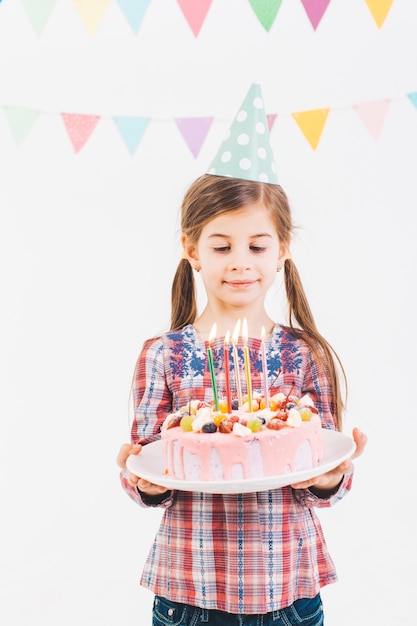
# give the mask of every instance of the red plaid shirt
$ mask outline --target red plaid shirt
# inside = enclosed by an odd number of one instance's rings
[[[290,487],[255,493],[224,495],[179,491],[173,491],[161,505],[165,509],[159,530],[147,558],[140,583],[158,595],[178,602],[235,613],[250,614],[264,613],[288,606],[299,598],[314,597],[322,586],[336,581],[336,574],[314,507],[329,507],[338,501],[350,490],[353,474],[347,474],[337,492],[328,499],[320,499],[307,490],[295,490]],[[132,442],[146,444],[159,439],[161,425],[167,414],[187,403],[190,398],[212,399],[211,383],[206,361],[207,344],[198,337],[192,326],[145,341],[136,366],[133,386],[134,418],[132,426]],[[294,395],[309,393],[318,409],[324,427],[334,429],[333,402],[326,378],[304,340],[293,336],[287,327],[276,325],[272,334],[266,342],[269,381],[273,392],[280,390],[287,394],[292,386]],[[251,363],[252,387],[254,391],[262,391],[261,343],[256,339],[248,339]],[[219,396],[225,392],[223,360],[223,339],[217,339],[212,344]],[[147,506],[137,491],[129,486],[122,471],[122,485],[132,499],[143,506]],[[243,347],[239,345],[239,358],[243,360]],[[233,386],[233,363],[231,359],[231,381]],[[283,374],[273,383],[280,368]]]

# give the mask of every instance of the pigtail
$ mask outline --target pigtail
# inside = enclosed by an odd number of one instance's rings
[[[338,430],[342,430],[342,416],[345,404],[342,397],[339,371],[347,391],[347,379],[340,359],[330,344],[319,333],[310,307],[297,269],[292,259],[286,259],[284,267],[284,276],[288,305],[288,318],[290,327],[295,334],[303,336],[322,365],[329,381],[334,399],[334,412],[337,422]]]
[[[189,262],[185,259],[181,259],[174,276],[171,292],[171,330],[178,330],[194,322],[197,315],[197,308],[196,289],[193,271]]]

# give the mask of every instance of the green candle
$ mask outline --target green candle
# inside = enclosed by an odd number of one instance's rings
[[[215,378],[213,358],[212,350],[210,345],[216,333],[216,324],[214,324],[210,333],[209,340],[209,346],[207,350],[208,359],[209,367],[210,374],[214,400],[215,410],[218,411],[220,410],[218,396],[217,387]]]

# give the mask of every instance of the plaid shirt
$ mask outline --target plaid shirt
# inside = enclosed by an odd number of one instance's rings
[[[159,595],[177,602],[234,613],[249,614],[265,613],[288,606],[299,598],[314,597],[322,586],[336,581],[336,574],[314,507],[329,507],[339,500],[351,489],[352,473],[344,477],[337,492],[328,499],[320,499],[307,490],[295,490],[289,487],[254,493],[224,495],[179,491],[172,491],[160,505],[165,508],[161,524],[145,564],[140,584]],[[132,442],[146,444],[159,439],[161,425],[167,414],[186,404],[191,398],[212,400],[211,382],[206,361],[207,344],[199,338],[191,325],[179,331],[173,331],[145,342],[136,366],[133,387],[134,418],[132,426]],[[333,403],[326,377],[304,341],[294,336],[287,327],[276,325],[266,344],[269,382],[272,394],[279,390],[300,396],[309,393],[319,411],[323,427],[334,429]],[[262,391],[261,340],[248,339],[253,391]],[[218,338],[212,344],[219,398],[224,393],[223,340]],[[123,487],[134,501],[143,506],[150,505],[126,482],[126,476],[122,471],[121,478]],[[243,345],[238,345],[238,353],[243,372]],[[231,357],[231,382],[233,390],[233,361]],[[276,379],[279,369],[284,373]]]

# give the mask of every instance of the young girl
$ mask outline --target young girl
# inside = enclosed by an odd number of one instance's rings
[[[314,507],[329,507],[344,497],[351,488],[353,471],[351,459],[327,473],[302,483],[262,492],[224,495],[168,490],[130,474],[126,468],[127,456],[139,453],[142,446],[157,440],[165,417],[193,398],[212,400],[212,392],[206,358],[209,334],[215,322],[218,336],[212,343],[219,397],[225,392],[225,376],[221,356],[226,332],[234,329],[238,320],[247,319],[253,391],[263,391],[260,350],[262,326],[267,332],[268,378],[272,394],[281,391],[301,396],[308,393],[318,408],[323,427],[340,430],[343,404],[339,376],[344,372],[330,345],[318,332],[289,249],[293,228],[287,196],[279,185],[208,174],[204,174],[192,184],[185,196],[182,207],[182,235],[183,255],[173,281],[171,330],[145,342],[137,363],[133,382],[134,418],[131,431],[132,443],[122,445],[118,456],[122,485],[132,499],[142,506],[164,507],[164,516],[145,565],[140,583],[155,593],[152,626],[207,624],[213,626],[244,625],[269,626],[302,624],[316,626],[324,624],[320,588],[337,580],[335,571]],[[271,319],[265,307],[265,296],[281,269],[284,273],[288,307],[288,326],[280,325]],[[194,272],[201,272],[208,303],[198,316]],[[367,438],[357,429],[353,430],[357,456],[362,452]],[[241,357],[243,343],[240,337],[238,345]]]

